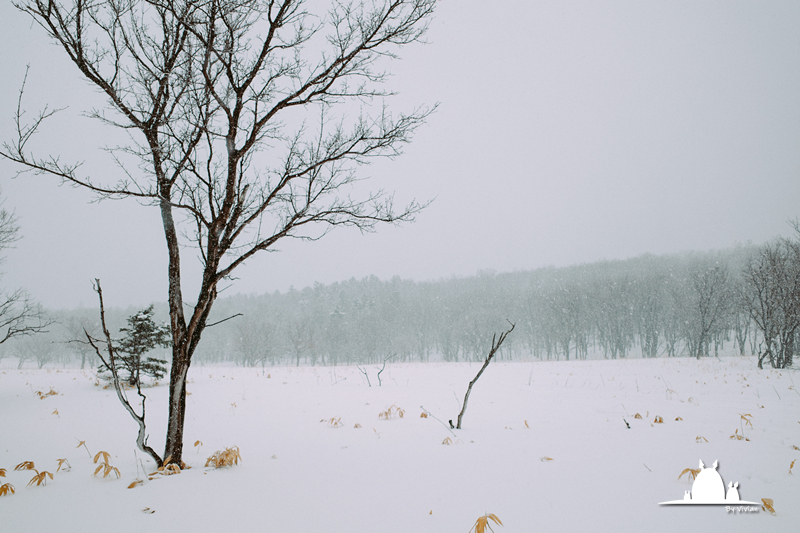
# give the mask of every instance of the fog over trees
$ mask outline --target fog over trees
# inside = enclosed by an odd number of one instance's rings
[[[233,363],[241,366],[382,364],[390,356],[392,362],[482,361],[495,333],[507,327],[509,320],[518,326],[497,353],[497,360],[569,360],[638,357],[711,357],[724,354],[758,355],[759,365],[791,366],[800,317],[796,310],[800,295],[800,242],[782,239],[760,246],[746,246],[721,251],[664,256],[646,255],[632,259],[510,273],[481,272],[472,277],[419,282],[397,278],[382,280],[372,277],[261,295],[237,295],[218,299],[205,344],[198,348],[197,359],[201,364]],[[67,341],[78,323],[86,323],[86,310],[59,312],[60,327],[54,326],[53,340]],[[46,353],[49,361],[87,360],[79,345],[65,344]],[[109,310],[110,330],[118,332],[131,310]],[[32,359],[25,343],[13,343],[7,348],[24,360]],[[167,319],[166,307],[156,305],[156,318]]]

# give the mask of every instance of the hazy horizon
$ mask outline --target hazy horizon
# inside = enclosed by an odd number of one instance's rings
[[[434,200],[411,225],[379,227],[373,235],[339,228],[318,242],[280,241],[278,254],[261,253],[235,273],[239,279],[223,294],[257,294],[375,275],[423,281],[473,275],[482,270],[510,272],[653,255],[722,249],[749,242],[756,244],[793,233],[787,221],[799,217],[800,125],[800,3],[783,1],[760,4],[749,2],[508,2],[493,11],[480,1],[444,2],[438,6],[425,44],[400,49],[401,60],[389,63],[387,89],[400,93],[386,102],[395,114],[439,102],[439,107],[399,157],[358,169],[369,189],[395,190],[398,205],[413,199]],[[127,201],[92,202],[93,196],[44,176],[13,177],[18,169],[0,160],[0,199],[19,218],[21,240],[4,255],[2,287],[23,287],[47,308],[94,307],[93,278],[101,278],[109,307],[139,306],[166,299],[166,249],[158,209]],[[80,113],[105,103],[31,20],[7,3],[0,7],[0,27],[5,35],[4,76],[0,84],[0,142],[11,140],[18,92],[29,63],[25,108],[32,114],[46,106],[69,108],[52,119],[31,143],[37,153],[59,155],[64,162],[83,161],[90,175],[116,175],[119,171],[97,147],[117,137]],[[196,250],[183,248],[184,299],[195,301],[198,272]]]

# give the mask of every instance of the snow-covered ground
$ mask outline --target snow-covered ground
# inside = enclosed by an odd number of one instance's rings
[[[147,480],[136,460],[137,456],[151,473],[154,464],[135,448],[136,427],[111,390],[98,387],[91,371],[55,369],[17,370],[13,360],[0,361],[0,464],[17,493],[0,498],[0,531],[204,532],[219,531],[363,532],[467,532],[478,517],[494,512],[504,523],[495,532],[574,531],[795,531],[800,521],[800,462],[790,475],[790,465],[800,454],[800,396],[790,371],[756,370],[754,358],[677,359],[514,363],[491,363],[473,389],[461,430],[451,431],[441,422],[456,418],[468,383],[479,369],[479,364],[397,364],[386,367],[379,388],[374,365],[367,366],[372,387],[356,367],[280,367],[261,369],[194,367],[190,373],[185,460],[193,467],[177,475]],[[658,506],[659,502],[680,499],[693,486],[688,475],[677,478],[685,468],[697,468],[701,459],[708,467],[717,459],[724,483],[738,482],[741,500],[773,499],[776,513],[729,513],[724,506]],[[163,450],[166,386],[147,388],[150,445]],[[203,465],[214,451],[238,445],[243,460],[238,466],[216,470]],[[91,457],[103,449],[122,477],[96,478]],[[22,461],[33,461],[37,469],[55,473],[46,486],[26,486],[34,472],[13,470]],[[405,415],[382,419],[379,414],[396,405]],[[71,470],[55,472],[62,457],[68,459]],[[145,484],[127,489],[137,477]],[[422,405],[432,416],[421,419]],[[750,440],[730,439],[740,433]],[[52,389],[58,394],[38,398]]]

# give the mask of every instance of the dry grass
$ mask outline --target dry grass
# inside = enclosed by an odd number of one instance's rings
[[[386,411],[379,413],[379,418],[384,420],[388,420],[396,416],[400,418],[404,418],[405,410],[393,404],[393,405],[389,407]]]
[[[139,479],[137,479],[130,484],[129,484],[127,488],[130,489],[135,488],[135,487],[143,484],[143,480]]]
[[[696,441],[697,443],[708,442],[708,440],[704,437],[699,435],[696,437]]]
[[[678,478],[678,481],[685,474],[689,474],[693,480],[696,479],[697,475],[702,471],[699,469],[685,468],[681,473]],[[688,481],[688,477],[687,475],[687,479]]]
[[[420,415],[420,418],[428,418],[428,413],[424,412],[423,411]]]
[[[633,418],[636,419],[641,419],[644,417],[638,413],[636,413]]]
[[[71,469],[71,465],[70,464],[66,458],[61,458],[63,459],[57,459],[58,464],[57,473],[63,468],[65,471],[69,471]],[[64,467],[64,464],[66,464],[66,467]]]
[[[792,470],[795,464],[796,460],[794,460],[790,463],[789,474],[792,474]]]
[[[15,489],[14,486],[9,483],[7,483],[1,486],[0,487],[0,496],[4,496],[15,493]]]
[[[495,514],[489,513],[479,518],[470,530],[469,529],[470,533],[474,532],[477,533],[485,533],[487,527],[492,532],[494,531],[491,527],[489,520],[494,521],[496,524],[503,525],[500,519]]]
[[[28,482],[27,486],[30,486],[34,484],[37,486],[42,485],[46,485],[46,480],[48,476],[53,481],[53,474],[49,472],[45,471],[39,472],[36,470],[34,470],[36,473],[32,479]]]
[[[35,470],[35,466],[33,461],[25,461],[15,466],[14,470],[16,471],[25,470]]]
[[[328,427],[336,428],[340,427],[344,425],[342,421],[341,422],[341,417],[337,418],[331,417],[333,418],[328,419],[327,421],[325,420],[321,420],[327,422]]]
[[[241,458],[240,452],[238,446],[234,446],[230,448],[227,448],[223,451],[216,451],[212,456],[207,459],[205,466],[207,467],[210,465],[216,468],[227,467],[237,465]]]
[[[442,442],[443,445],[450,445],[454,443],[450,437],[446,437]]]
[[[664,422],[663,418],[662,417],[657,415],[655,418],[653,423],[659,424],[663,424]]]
[[[42,400],[49,396],[57,395],[60,394],[51,387],[49,391],[45,393],[44,393],[40,391],[36,391],[35,395],[36,394],[40,400]]]
[[[159,475],[166,476],[173,475],[181,473],[181,467],[174,463],[165,463],[154,472],[150,474],[149,480],[152,480],[156,478],[153,476]]]
[[[92,476],[97,476],[102,469],[103,472],[103,478],[106,478],[112,472],[116,474],[117,478],[121,477],[120,471],[115,467],[109,464],[110,453],[104,451],[100,451],[94,456],[93,461],[94,463],[98,463],[98,462],[102,456],[102,460],[94,472]]]
[[[736,429],[734,433],[734,434],[729,437],[731,439],[749,441],[751,440],[743,435],[738,433],[738,429]]]
[[[776,512],[774,508],[774,503],[772,499],[767,498],[763,498],[761,499],[762,503],[762,509],[766,512],[768,512],[774,516],[776,515]]]
[[[152,480],[157,478],[154,477],[157,475],[167,476],[176,474],[180,474],[183,469],[187,469],[191,468],[182,461],[180,465],[171,461],[172,457],[170,454],[163,462],[162,465],[156,471],[151,473],[148,478],[148,479]]]
[[[75,447],[78,448],[82,446],[86,449],[87,453],[91,459],[92,456],[85,443],[85,441],[79,441],[78,445]]]

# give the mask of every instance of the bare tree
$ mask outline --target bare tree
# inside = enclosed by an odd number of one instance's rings
[[[726,322],[730,313],[732,301],[732,294],[729,286],[727,269],[724,264],[699,264],[693,266],[689,274],[691,288],[688,306],[689,317],[686,323],[686,339],[690,349],[690,354],[699,358],[709,353],[709,345],[714,335],[727,326]]]
[[[17,289],[10,292],[0,288],[0,345],[12,338],[26,336],[45,331],[52,321],[46,317],[40,305],[32,301],[24,289]],[[8,211],[0,205],[0,255],[17,240],[19,228],[16,218],[13,213]],[[0,256],[0,265],[4,260],[4,256]]]
[[[349,226],[370,232],[379,222],[396,223],[410,220],[423,207],[415,201],[398,210],[385,192],[362,193],[356,186],[356,167],[377,156],[395,156],[432,110],[422,108],[393,117],[379,101],[391,94],[378,89],[386,77],[381,61],[393,57],[398,48],[422,39],[436,0],[333,1],[328,13],[319,13],[320,3],[307,4],[300,0],[21,0],[14,4],[33,18],[61,47],[85,78],[108,97],[108,109],[92,113],[102,123],[131,133],[131,143],[110,150],[124,172],[118,181],[104,182],[79,174],[80,165],[63,163],[56,155],[38,156],[28,147],[32,136],[53,112],[45,109],[29,122],[24,122],[21,102],[17,109],[17,138],[5,144],[0,154],[34,172],[57,176],[67,183],[84,187],[104,198],[130,198],[159,207],[168,253],[168,294],[172,339],[168,426],[164,454],[179,464],[182,456],[186,376],[218,292],[219,283],[230,279],[237,268],[257,253],[272,249],[281,238],[318,239],[335,226]],[[200,251],[203,277],[193,303],[185,312],[180,251],[182,238]],[[182,232],[180,220],[189,224]]]
[[[59,320],[62,326],[66,329],[68,342],[73,346],[80,356],[81,360],[81,369],[84,369],[88,359],[90,366],[95,365],[94,351],[91,346],[81,340],[87,330],[91,335],[96,335],[95,330],[97,330],[99,325],[93,320],[86,316],[70,316],[64,320]]]
[[[487,367],[498,350],[506,338],[515,328],[515,324],[512,323],[510,329],[501,333],[499,337],[493,335],[490,351],[485,360],[481,368],[473,380],[469,383],[467,391],[465,395],[462,408],[457,418],[457,422],[456,429],[461,429],[462,419],[467,407],[467,403],[473,386],[477,381]],[[451,428],[453,427],[452,420],[450,421]]]
[[[763,343],[758,355],[758,367],[763,369],[763,363],[766,359],[774,368],[784,368],[792,364],[795,347],[795,339],[800,323],[800,242],[780,238],[777,242],[764,245],[751,259],[744,269],[744,284],[741,296],[744,307],[763,338]]]

